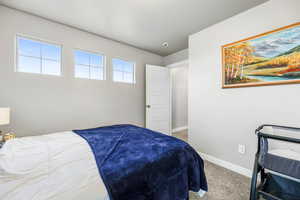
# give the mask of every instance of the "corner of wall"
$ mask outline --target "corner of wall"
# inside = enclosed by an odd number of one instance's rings
[[[182,50],[167,56],[163,58],[163,63],[165,66],[169,65],[189,59],[189,50],[188,48],[183,50]]]

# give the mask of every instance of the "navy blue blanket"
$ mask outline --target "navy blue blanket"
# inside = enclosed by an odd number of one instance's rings
[[[180,140],[157,132],[131,125],[116,125],[85,130],[74,130],[74,132],[84,138],[89,144],[94,154],[98,168],[111,200],[188,200],[189,196],[188,191],[191,190],[197,192],[201,189],[207,191],[207,184],[204,172],[204,166],[203,161],[191,146]]]

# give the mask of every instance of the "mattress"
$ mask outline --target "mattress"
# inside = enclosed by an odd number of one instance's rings
[[[70,199],[75,200],[80,200],[84,199],[93,200],[108,200],[108,194],[98,171],[94,156],[85,140],[72,132],[63,132],[48,135],[20,138],[8,141],[0,150],[0,199],[11,200],[66,200]]]

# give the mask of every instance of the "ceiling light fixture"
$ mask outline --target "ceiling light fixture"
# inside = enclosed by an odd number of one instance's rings
[[[163,42],[162,45],[163,48],[168,48],[169,46],[168,42]]]

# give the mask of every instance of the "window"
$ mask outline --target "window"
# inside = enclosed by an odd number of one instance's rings
[[[135,64],[134,62],[130,62],[118,59],[112,59],[113,71],[113,81],[117,82],[134,83],[135,83]]]
[[[22,37],[17,37],[17,66],[16,68],[17,72],[24,72],[41,74],[56,75],[61,75],[61,46],[51,44]]]
[[[105,75],[104,64],[105,58],[103,55],[99,54],[91,53],[79,50],[75,50],[75,77],[78,78],[84,78],[98,80],[103,80],[105,79]]]

